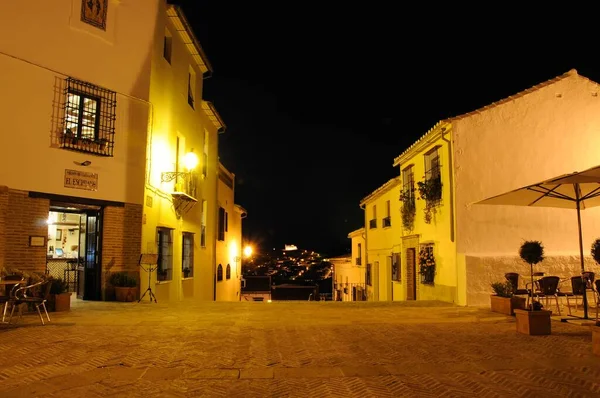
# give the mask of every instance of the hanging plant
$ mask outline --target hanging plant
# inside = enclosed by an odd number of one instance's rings
[[[596,263],[600,264],[600,238],[594,241],[591,248],[591,254]]]
[[[544,258],[544,248],[540,241],[526,241],[521,245],[519,252],[520,257],[526,262],[530,265],[531,284],[530,295],[531,302],[531,306],[530,310],[538,310],[542,309],[541,303],[533,300],[533,288],[534,284],[533,273],[533,265],[540,263]]]
[[[416,213],[415,199],[414,190],[402,190],[399,199],[402,203],[401,212],[402,224],[404,229],[410,231],[414,228],[414,220]]]
[[[420,198],[425,201],[424,216],[424,221],[429,224],[431,221],[433,216],[436,212],[436,207],[438,206],[442,196],[442,185],[440,176],[436,176],[417,183]]]

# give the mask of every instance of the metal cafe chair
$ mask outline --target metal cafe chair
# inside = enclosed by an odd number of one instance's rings
[[[35,306],[42,324],[43,326],[45,323],[39,307],[43,308],[45,314],[48,322],[51,321],[47,311],[46,304],[48,298],[50,294],[50,290],[52,284],[50,280],[44,280],[46,281],[41,281],[34,284],[16,289],[14,296],[11,300],[12,306],[11,314],[8,323],[10,324],[16,307],[26,303],[33,303]],[[34,293],[37,287],[41,287],[41,295],[36,296]],[[22,316],[22,311],[19,307],[19,320]]]

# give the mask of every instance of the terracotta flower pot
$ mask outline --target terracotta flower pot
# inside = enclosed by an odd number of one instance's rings
[[[116,301],[127,302],[131,302],[135,300],[136,298],[136,294],[137,288],[135,287],[115,287],[115,291]]]
[[[67,293],[62,293],[54,295],[54,308],[56,312],[65,311],[69,311],[70,309],[71,292],[65,292]]]
[[[491,311],[507,315],[514,315],[514,309],[524,309],[526,304],[526,298],[522,297],[514,296],[509,298],[505,297],[501,297],[496,295],[490,295],[491,303]]]
[[[517,332],[530,335],[551,335],[551,318],[552,311],[543,310],[531,311],[520,309],[515,309],[514,312],[516,316]]]
[[[594,355],[599,356],[600,356],[600,326],[593,326],[591,327],[592,331],[592,350]]]

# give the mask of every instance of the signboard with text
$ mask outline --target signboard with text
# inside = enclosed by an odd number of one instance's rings
[[[94,173],[65,169],[64,183],[64,187],[69,188],[80,189],[92,191],[97,191],[98,187],[98,174]]]

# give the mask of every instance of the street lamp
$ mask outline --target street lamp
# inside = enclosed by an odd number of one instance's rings
[[[250,246],[246,246],[244,249],[244,255],[248,258],[252,255],[253,251],[252,247]]]
[[[172,181],[177,178],[181,177],[185,179],[189,178],[192,172],[198,165],[199,161],[197,156],[192,149],[192,150],[184,155],[183,162],[184,166],[187,171],[163,172],[161,174],[161,182],[168,182]]]

